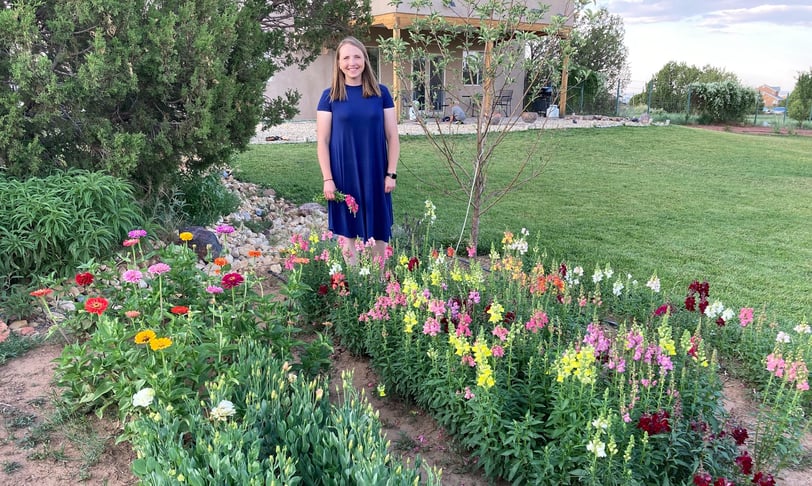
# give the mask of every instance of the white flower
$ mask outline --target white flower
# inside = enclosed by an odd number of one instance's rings
[[[646,284],[646,286],[656,293],[660,293],[661,285],[660,280],[655,274],[650,278]]]
[[[584,272],[583,268],[581,266],[577,266],[573,269],[572,273],[580,277],[583,276]]]
[[[601,429],[606,430],[609,425],[608,421],[605,418],[601,417],[594,420],[593,419],[592,425],[597,429]]]
[[[216,407],[213,408],[210,413],[211,418],[218,421],[226,421],[228,417],[233,416],[236,412],[236,411],[232,402],[228,400],[221,400]]]
[[[620,296],[624,287],[623,283],[621,283],[618,279],[613,285],[613,289],[612,291],[615,296]]]
[[[614,272],[613,271],[611,267],[607,264],[603,272],[605,277],[608,279],[612,277]]]
[[[789,335],[783,331],[779,331],[776,337],[776,342],[783,343],[790,343],[791,339]]]
[[[340,263],[336,262],[331,265],[331,267],[329,273],[331,276],[341,272],[342,270],[342,266]]]
[[[734,318],[735,314],[733,310],[729,308],[727,308],[722,312],[721,316],[724,321],[727,322]]]
[[[429,220],[432,225],[436,220],[436,206],[429,200],[425,200],[425,209],[424,218],[430,219]]]
[[[521,228],[521,229],[520,233],[525,236],[529,236],[529,230],[528,230],[525,228]]]
[[[708,318],[713,319],[721,315],[725,308],[723,304],[719,301],[713,301],[705,310],[705,314]]]
[[[132,396],[133,407],[147,407],[151,405],[154,401],[155,393],[152,388],[144,388]]]
[[[367,267],[362,267],[361,269],[360,267],[359,274],[361,276],[366,276],[370,275],[370,269]]]
[[[602,457],[606,457],[605,447],[605,443],[601,441],[596,437],[591,441],[587,444],[586,449],[590,452],[594,453],[597,457],[601,458]]]
[[[592,277],[593,283],[597,283],[601,281],[603,277],[603,273],[600,269],[596,269]]]
[[[805,323],[797,324],[794,328],[795,332],[799,333],[800,334],[808,334],[812,333],[812,329],[809,325]]]

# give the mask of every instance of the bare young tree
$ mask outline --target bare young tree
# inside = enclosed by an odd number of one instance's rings
[[[523,123],[521,116],[532,102],[544,93],[553,82],[551,76],[561,71],[550,66],[567,62],[561,57],[538,58],[530,56],[531,50],[556,39],[554,50],[565,57],[571,53],[569,35],[574,15],[588,0],[565,0],[554,2],[554,9],[537,1],[443,0],[442,5],[424,0],[412,0],[407,5],[415,12],[402,35],[379,39],[384,59],[394,64],[398,84],[411,89],[399,91],[398,95],[406,97],[406,105],[416,108],[416,119],[455,182],[454,188],[440,187],[428,176],[423,181],[426,185],[466,201],[468,210],[461,228],[459,246],[466,228],[470,227],[468,238],[469,245],[477,247],[481,217],[511,192],[539,177],[546,163],[541,144],[542,130],[537,130],[535,140],[526,152],[511,155],[513,175],[501,184],[489,182],[488,175],[496,159],[495,155],[511,129],[518,123]],[[443,110],[455,105],[467,108],[476,126],[475,141],[457,137],[456,125],[442,119]]]

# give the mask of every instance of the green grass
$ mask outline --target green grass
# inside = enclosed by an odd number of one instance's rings
[[[492,243],[499,245],[504,230],[516,232],[525,226],[548,254],[583,266],[589,275],[596,264],[611,263],[612,267],[644,282],[655,271],[662,280],[666,295],[683,296],[691,280],[709,280],[712,300],[721,299],[728,307],[750,306],[766,308],[768,317],[795,323],[812,315],[812,138],[750,136],[673,126],[665,128],[612,128],[544,131],[541,150],[546,166],[540,178],[514,192],[482,218],[479,249],[486,252]],[[397,223],[422,215],[425,199],[431,199],[437,207],[438,219],[435,234],[445,244],[455,243],[465,214],[465,200],[448,189],[454,185],[438,156],[423,137],[402,137],[400,176],[394,199]],[[236,177],[276,189],[278,195],[297,203],[309,202],[322,187],[314,143],[298,144],[256,145],[233,161]],[[519,132],[510,134],[499,150],[489,173],[490,184],[505,182],[540,132]],[[471,149],[472,136],[463,136],[456,140],[458,152],[463,155]]]

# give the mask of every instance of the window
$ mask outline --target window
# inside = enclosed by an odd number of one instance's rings
[[[370,68],[375,75],[379,82],[381,78],[380,67],[380,52],[378,47],[366,47],[370,62]]]
[[[467,51],[463,53],[462,68],[463,85],[481,85],[483,76],[483,52],[469,52]]]

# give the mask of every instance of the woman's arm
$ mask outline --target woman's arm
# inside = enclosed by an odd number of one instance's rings
[[[317,111],[316,125],[317,155],[323,179],[323,191],[324,197],[328,200],[334,200],[336,188],[331,169],[330,154],[329,146],[331,134],[331,129],[332,113],[327,111]]]
[[[386,108],[384,111],[384,123],[385,135],[387,143],[387,173],[396,174],[399,160],[400,147],[396,112],[395,108]],[[389,193],[396,187],[396,179],[387,176],[385,179],[385,192]]]

